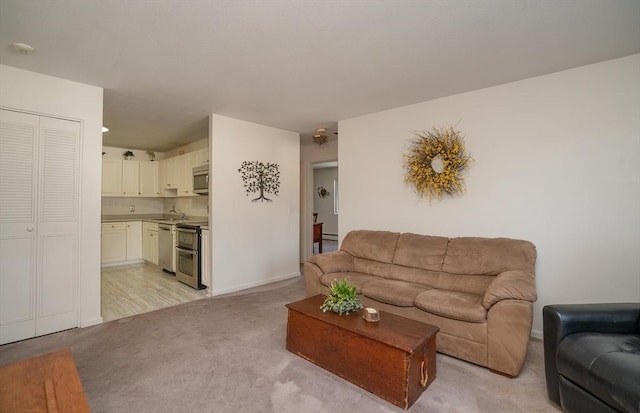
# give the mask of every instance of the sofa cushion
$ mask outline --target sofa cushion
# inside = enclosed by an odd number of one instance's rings
[[[481,323],[486,321],[486,311],[482,305],[482,295],[457,292],[436,289],[432,289],[419,293],[413,303],[421,309],[434,314],[463,321]]]
[[[418,284],[394,280],[380,280],[368,282],[362,287],[362,294],[377,301],[402,307],[410,307],[414,306],[415,297],[420,293],[429,289],[430,287]]]
[[[434,287],[437,283],[440,273],[438,272],[392,264],[387,278],[397,280],[426,285],[427,286]]]
[[[640,334],[575,333],[569,335],[562,339],[558,345],[557,360],[557,367],[560,374],[619,411],[637,411],[640,401],[640,345]]]
[[[361,273],[373,275],[385,278],[390,274],[390,270],[393,265],[389,263],[381,262],[363,258],[354,257],[354,269],[353,271]]]
[[[536,250],[534,245],[528,241],[505,238],[490,238],[462,237],[450,239],[443,265],[443,271],[453,274],[482,275],[494,275],[511,270],[523,270],[534,275],[535,271]]]
[[[341,245],[341,250],[345,251],[356,257],[387,263],[391,263],[392,261],[398,238],[400,234],[395,232],[362,230],[355,230],[349,232],[345,237]]]
[[[325,286],[329,287],[333,281],[337,280],[348,279],[351,283],[356,285],[356,292],[361,293],[363,286],[368,282],[380,280],[381,278],[376,276],[354,272],[350,272],[346,273],[337,273],[325,274],[320,277],[320,283]]]
[[[422,235],[409,233],[405,233],[399,236],[395,253],[393,257],[393,263],[404,266],[424,269],[434,271],[441,271],[449,239],[445,237]]]

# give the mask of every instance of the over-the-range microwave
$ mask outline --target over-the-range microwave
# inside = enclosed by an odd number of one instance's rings
[[[193,167],[193,187],[194,193],[201,194],[209,194],[209,165],[203,165],[201,166]]]

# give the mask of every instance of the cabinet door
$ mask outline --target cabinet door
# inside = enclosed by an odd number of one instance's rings
[[[176,174],[176,157],[172,157],[160,161],[160,190],[162,191],[168,189],[177,189]]]
[[[158,256],[158,229],[157,224],[152,224],[145,222],[143,225],[143,259],[155,265],[159,265]]]
[[[194,196],[193,187],[193,174],[194,152],[182,155],[177,157],[176,170],[178,177],[178,185],[177,196]]]
[[[193,152],[193,166],[197,166],[206,165],[209,163],[209,150],[207,149],[202,149]]]
[[[122,163],[122,196],[127,197],[140,197],[139,180],[139,161],[128,160],[124,160]]]
[[[158,169],[159,162],[151,161],[140,161],[140,197],[156,197],[160,196],[159,189],[159,167]]]
[[[142,246],[142,221],[131,221],[126,223],[126,260],[137,260],[142,259],[143,255]]]
[[[127,258],[127,239],[126,224],[123,222],[119,223],[103,224],[101,236],[101,263],[124,262]]]
[[[104,159],[102,161],[102,196],[109,197],[118,197],[122,196],[122,160]]]

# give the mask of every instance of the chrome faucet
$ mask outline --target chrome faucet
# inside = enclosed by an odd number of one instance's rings
[[[178,220],[187,220],[188,218],[187,214],[183,212],[179,209],[176,210],[175,205],[172,205],[172,209],[168,212],[173,213],[174,213],[178,215]]]

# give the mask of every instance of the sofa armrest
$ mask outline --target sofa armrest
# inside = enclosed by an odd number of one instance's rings
[[[638,333],[640,329],[640,303],[601,303],[597,304],[580,304],[548,305],[543,308],[543,331],[545,372],[548,398],[560,406],[559,379],[556,362],[558,345],[563,338],[570,334],[584,332],[615,333]]]
[[[309,257],[308,262],[312,263],[319,267],[323,274],[339,272],[354,272],[354,257],[346,251],[339,250],[334,252],[327,253],[316,255]]]
[[[537,300],[535,281],[534,276],[528,272],[516,270],[506,271],[498,275],[491,283],[488,287],[484,295],[482,304],[484,308],[488,310],[495,304],[500,301],[510,299],[522,300],[532,302]]]

